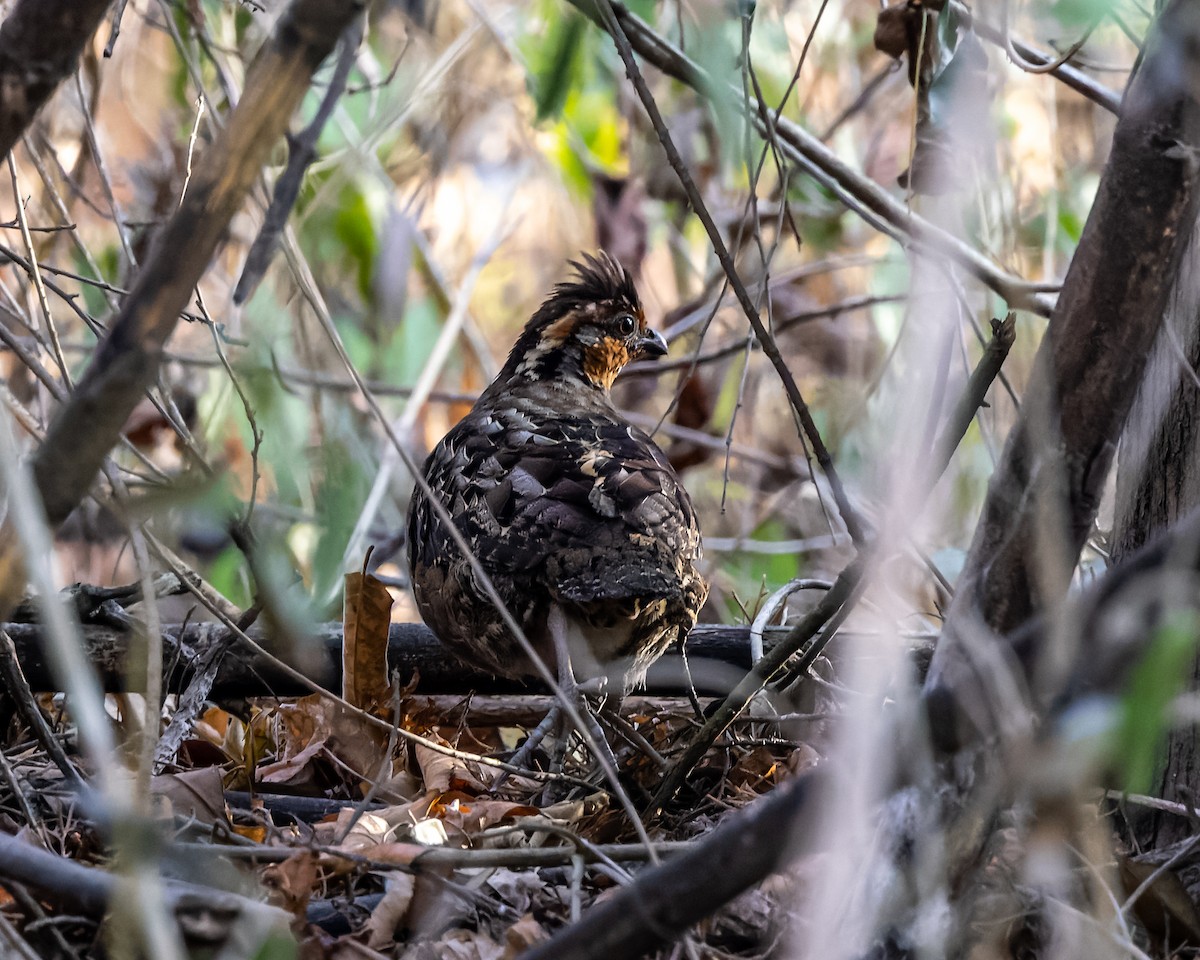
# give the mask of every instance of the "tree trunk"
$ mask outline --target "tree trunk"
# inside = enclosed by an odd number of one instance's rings
[[[1200,382],[1194,373],[1200,361],[1200,222],[1193,229],[1143,382],[1122,437],[1118,468],[1112,551],[1114,561],[1119,562],[1200,503]],[[1200,796],[1200,730],[1192,723],[1172,731],[1165,745],[1157,793],[1164,798],[1189,802]],[[1191,824],[1180,818],[1154,813],[1138,825],[1138,839],[1145,847],[1163,847],[1191,835]],[[1189,686],[1200,690],[1200,656],[1193,663]]]

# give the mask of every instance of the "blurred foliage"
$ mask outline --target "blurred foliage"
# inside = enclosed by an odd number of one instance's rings
[[[528,4],[443,3],[417,24],[393,6],[377,11],[338,106],[322,131],[289,225],[295,246],[281,252],[249,303],[238,309],[228,298],[262,215],[261,203],[239,218],[200,292],[262,436],[254,484],[254,432],[203,323],[187,324],[173,343],[167,381],[195,401],[197,449],[225,479],[220,497],[180,499],[163,526],[212,544],[257,494],[251,523],[328,615],[342,570],[358,567],[367,545],[401,530],[410,483],[389,471],[377,512],[351,534],[387,457],[387,442],[349,383],[316,317],[326,314],[393,424],[402,416],[459,296],[467,297],[464,323],[413,418],[410,442],[418,458],[453,423],[496,370],[520,326],[578,252],[606,243],[637,272],[650,321],[667,329],[689,310],[708,317],[678,337],[672,357],[723,348],[685,384],[680,371],[620,386],[617,399],[652,422],[666,411],[659,441],[689,463],[684,475],[710,539],[788,540],[827,536],[831,524],[774,373],[756,350],[746,354],[746,322],[728,297],[714,313],[710,298],[724,287],[705,232],[685,201],[609,40],[567,3],[538,0]],[[936,319],[926,299],[840,311],[837,304],[866,295],[901,295],[926,279],[927,268],[847,208],[844,198],[779,159],[735,110],[738,90],[759,91],[769,106],[822,137],[851,166],[898,196],[914,138],[915,91],[871,42],[879,10],[853,1],[777,0],[732,9],[717,3],[678,8],[642,0],[629,6],[721,79],[715,103],[650,69],[646,76],[673,137],[750,285],[770,278],[770,322],[848,485],[874,509],[886,509],[897,450],[914,441],[905,417],[915,390],[943,379],[950,399],[981,349],[977,331],[1003,304],[968,280],[949,320]],[[959,187],[946,197],[912,197],[914,207],[1029,279],[1056,280],[1077,242],[1104,158],[1107,117],[1048,78],[1023,74],[969,34],[948,6],[935,22],[941,48],[928,103],[939,123],[955,126],[951,101],[966,94],[986,136]],[[203,150],[271,22],[249,5],[206,0],[171,8],[179,47],[153,11],[130,20],[96,93],[99,132],[121,216],[142,231],[171,213],[183,185],[192,130]],[[102,321],[111,308],[93,279],[124,287],[128,268],[75,116],[63,109],[43,131],[72,187],[63,193],[100,277],[66,236],[46,233],[39,258],[82,279],[57,278],[81,310]],[[918,536],[929,553],[962,550],[1014,407],[997,389],[960,449]],[[843,563],[841,547],[801,554],[710,553],[711,618],[738,618],[738,603],[800,575],[827,575]],[[1132,63],[1133,49],[1100,0],[1031,5],[1012,25],[1024,37],[1100,20],[1086,53],[1107,63]],[[238,605],[253,596],[253,579],[237,552],[227,546],[192,559]],[[1044,323],[1025,317],[1006,371],[1018,395]],[[169,441],[145,453],[169,476],[190,484],[195,464]],[[50,216],[36,171],[20,170],[34,220]],[[326,64],[303,105],[295,130],[312,120],[332,74]],[[684,452],[684,429],[706,433],[708,444]],[[282,175],[288,151],[279,149],[266,180]],[[86,347],[93,339],[78,326],[66,333]],[[819,18],[816,34],[797,76],[798,58]],[[927,597],[917,589],[908,600],[928,613]],[[949,356],[949,370],[931,370],[932,357]],[[470,270],[480,251],[490,251],[477,277]]]
[[[1133,673],[1121,703],[1120,721],[1113,743],[1113,752],[1116,765],[1121,772],[1123,789],[1136,793],[1146,793],[1153,787],[1160,762],[1160,746],[1173,722],[1170,709],[1172,701],[1186,687],[1190,673],[1189,667],[1195,657],[1200,639],[1200,618],[1194,610],[1176,610],[1167,613],[1154,633],[1153,641]]]

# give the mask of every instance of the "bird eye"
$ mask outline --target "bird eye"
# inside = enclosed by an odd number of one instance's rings
[[[619,315],[616,319],[618,330],[621,335],[625,337],[631,336],[637,328],[637,320],[631,315],[626,313]]]

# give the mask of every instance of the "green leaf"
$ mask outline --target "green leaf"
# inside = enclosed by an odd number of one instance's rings
[[[365,195],[349,185],[344,191],[334,221],[335,233],[356,265],[359,291],[365,301],[370,302],[372,295],[372,281],[377,260],[379,244],[376,226]]]
[[[572,85],[580,82],[582,70],[582,52],[586,21],[579,13],[569,12],[552,22],[545,45],[540,52],[540,65],[531,67],[530,79],[535,101],[537,122],[561,114]]]
[[[247,608],[252,602],[249,574],[244,556],[238,548],[232,545],[218,555],[208,568],[206,580],[225,598],[240,608]]]
[[[270,932],[253,955],[253,960],[295,960],[299,956],[298,945],[292,937],[284,933],[278,932]]]
[[[592,188],[591,176],[585,164],[571,142],[570,129],[564,121],[554,123],[546,150],[547,158],[552,161],[559,171],[565,183],[584,200],[590,199]]]
[[[617,172],[623,161],[622,143],[623,139],[623,121],[618,111],[611,91],[601,88],[585,91],[572,91],[568,96],[563,115],[567,125],[582,141],[595,162],[611,172]]]
[[[1157,628],[1149,648],[1133,673],[1122,701],[1122,717],[1115,744],[1116,762],[1123,775],[1124,788],[1129,792],[1144,793],[1150,790],[1158,763],[1158,752],[1169,724],[1168,705],[1185,685],[1189,674],[1189,665],[1195,655],[1200,627],[1200,618],[1194,610],[1179,610],[1170,612]]]
[[[1058,20],[1061,25],[1068,30],[1079,31],[1087,29],[1100,21],[1116,8],[1116,0],[1054,0],[1049,7],[1049,13]]]
[[[365,473],[349,444],[340,438],[330,440],[321,452],[322,480],[317,491],[315,504],[320,533],[312,561],[312,596],[322,598],[341,593],[335,589],[343,574],[343,555],[351,533],[362,509],[369,487]]]

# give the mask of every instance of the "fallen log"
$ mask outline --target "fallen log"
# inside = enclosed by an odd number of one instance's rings
[[[546,693],[541,683],[512,681],[474,670],[447,652],[424,624],[391,624],[389,640],[389,665],[406,685],[416,678],[416,693],[428,694],[476,692],[481,694]],[[688,672],[697,693],[714,695],[727,691],[750,667],[748,626],[697,625],[687,642],[687,665],[676,647],[651,668],[646,687],[651,693],[680,695],[688,690]],[[216,700],[269,696],[292,697],[311,692],[286,675],[270,660],[235,644],[221,665],[210,696]],[[177,693],[185,689],[192,663],[226,631],[221,624],[194,622],[164,626],[164,663],[169,665],[163,692]],[[106,692],[125,692],[129,632],[117,626],[83,625],[84,646]],[[340,689],[342,625],[336,622],[319,625],[300,653],[302,664],[293,656],[284,657],[315,682],[329,689]],[[40,623],[3,623],[0,628],[12,637],[22,669],[33,691],[58,690],[41,641]],[[787,634],[786,628],[767,628],[763,645],[769,649],[774,638]],[[269,644],[260,630],[249,633],[257,641]]]

